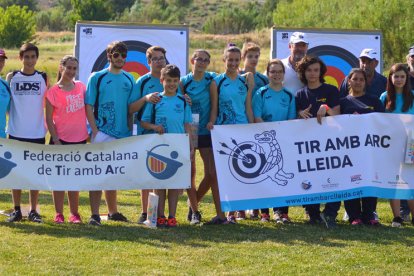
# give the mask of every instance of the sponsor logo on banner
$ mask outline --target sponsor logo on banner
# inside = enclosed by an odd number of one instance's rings
[[[292,179],[295,175],[292,173],[288,173],[283,170],[283,157],[282,150],[276,138],[276,130],[271,130],[253,135],[255,141],[247,141],[239,142],[234,139],[231,139],[231,145],[229,145],[224,142],[220,142],[222,149],[217,152],[222,155],[226,156],[228,160],[228,164],[231,174],[239,181],[246,184],[255,184],[264,181],[269,178],[278,185],[284,186],[288,184],[288,179]]]
[[[13,168],[17,166],[17,164],[9,160],[12,158],[12,153],[8,151],[6,151],[5,153],[4,151],[3,157],[0,157],[0,179],[6,177],[11,172]],[[1,148],[4,145],[0,145]]]
[[[167,157],[158,153],[156,153],[153,151],[160,147],[170,147],[166,144],[161,144],[152,148],[147,154],[146,164],[149,172],[152,176],[158,179],[163,180],[168,179],[175,175],[178,169],[184,164],[176,160],[179,156],[178,151],[170,151],[170,157]]]
[[[362,175],[360,174],[356,174],[358,175],[354,175],[350,177],[351,181],[351,183],[358,184],[360,184],[360,181],[362,181]]]
[[[326,189],[330,189],[338,187],[339,185],[338,183],[333,181],[331,177],[328,177],[326,181],[326,184],[324,184],[323,183],[322,188]]]
[[[307,190],[311,189],[312,187],[312,185],[310,181],[306,180],[304,180],[304,182],[303,180],[301,184],[302,188],[302,189]]]

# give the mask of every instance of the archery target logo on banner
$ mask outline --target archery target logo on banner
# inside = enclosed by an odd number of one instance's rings
[[[336,46],[328,45],[323,45],[312,48],[308,50],[308,55],[312,55],[317,56],[324,62],[327,67],[327,72],[324,77],[326,83],[339,87],[343,79],[347,76],[351,69],[359,67],[359,61],[357,57],[348,51],[342,48]]]
[[[124,41],[128,48],[128,52],[125,65],[124,65],[123,69],[128,72],[132,74],[136,81],[140,77],[146,74],[151,70],[147,62],[146,55],[146,50],[152,46],[144,42],[138,41]],[[99,71],[109,66],[109,62],[108,62],[106,50],[104,50],[98,57],[93,66],[91,73],[94,72]],[[166,60],[166,61],[168,65],[168,60]]]
[[[290,56],[289,45],[289,39],[294,32],[302,32],[306,34],[306,38],[309,43],[307,54],[317,56],[327,65],[327,72],[325,76],[325,81],[330,84],[339,87],[343,80],[349,73],[352,68],[359,67],[359,61],[358,57],[363,49],[368,48],[376,49],[380,53],[379,58],[379,65],[376,69],[380,74],[382,70],[381,42],[382,36],[381,32],[373,31],[336,30],[298,29],[278,29],[274,28],[272,32],[271,47],[271,57],[282,59]]]

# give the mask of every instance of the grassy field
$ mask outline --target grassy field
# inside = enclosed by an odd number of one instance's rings
[[[5,217],[0,216],[0,275],[34,275],[45,274],[49,275],[118,274],[124,275],[145,274],[185,274],[210,275],[223,274],[246,275],[333,275],[412,275],[414,270],[414,228],[411,224],[399,229],[389,227],[392,219],[388,201],[379,201],[378,209],[383,227],[353,227],[341,221],[336,229],[327,230],[322,226],[310,226],[305,224],[303,208],[297,207],[291,208],[290,213],[294,223],[289,225],[277,225],[273,222],[264,224],[258,221],[245,220],[235,225],[213,226],[190,226],[186,220],[187,208],[185,195],[180,197],[178,212],[179,227],[175,229],[149,229],[136,224],[140,201],[138,191],[121,191],[119,195],[119,210],[130,219],[129,223],[106,222],[99,228],[86,225],[53,224],[54,210],[50,192],[42,192],[39,200],[41,213],[46,223],[36,224],[26,222],[11,224],[4,222]],[[43,33],[38,37],[41,54],[38,68],[49,73],[51,80],[55,79],[58,62],[62,56],[73,52],[73,43],[70,39],[72,33],[53,34]],[[269,34],[264,32],[233,36],[201,36],[192,34],[192,49],[203,47],[209,49],[214,54],[210,70],[222,71],[221,50],[227,42],[231,41],[240,44],[245,40],[261,41],[261,45],[270,45],[264,40]],[[215,214],[210,193],[204,198],[200,208],[206,221]],[[7,49],[9,58],[4,72],[21,68],[17,58],[17,50]],[[82,191],[80,201],[80,212],[85,222],[90,214],[88,195]],[[10,191],[0,189],[0,210],[12,208]],[[262,53],[261,72],[268,57],[268,48],[264,47]],[[201,181],[202,173],[199,169],[196,181]],[[27,205],[28,195],[26,191],[22,198]],[[106,212],[104,200],[100,211]],[[338,217],[342,219],[343,207]],[[67,205],[64,213],[68,217]]]

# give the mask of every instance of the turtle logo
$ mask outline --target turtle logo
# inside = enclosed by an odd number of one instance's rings
[[[230,151],[230,153],[223,150],[218,150],[219,154],[228,156],[228,163],[231,174],[239,181],[246,184],[255,184],[263,181],[269,178],[279,185],[284,186],[288,184],[287,179],[292,179],[295,175],[292,173],[286,173],[283,169],[283,157],[281,149],[276,137],[276,133],[275,129],[270,131],[265,131],[260,134],[255,134],[254,137],[256,141],[255,142],[249,141],[239,143],[234,139],[232,139],[233,148],[224,143],[220,143],[222,147]],[[269,148],[268,155],[260,144],[266,145]]]
[[[11,171],[15,166],[16,168],[16,163],[13,162],[8,159],[11,159],[12,157],[12,153],[8,151],[6,151],[3,156],[5,157],[0,157],[0,179],[6,177]],[[2,146],[1,144],[0,146]]]
[[[183,163],[176,161],[179,155],[177,151],[172,151],[170,154],[170,158],[164,156],[153,152],[156,148],[161,147],[170,146],[166,144],[161,144],[152,148],[147,154],[146,164],[149,172],[152,176],[158,179],[163,180],[167,179],[172,177],[183,164]]]

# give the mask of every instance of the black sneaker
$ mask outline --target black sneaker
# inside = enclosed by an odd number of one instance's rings
[[[20,210],[16,211],[14,211],[14,212],[10,214],[10,217],[5,221],[10,222],[18,222],[22,220],[22,214]]]
[[[32,210],[33,211],[30,211],[28,216],[28,220],[32,222],[41,223],[43,222],[41,216],[36,211]]]
[[[187,220],[190,222],[191,222],[193,214],[192,208],[190,206],[189,209],[187,216]]]
[[[194,225],[202,223],[201,222],[201,213],[198,211],[196,211],[196,212],[192,214],[192,218],[190,222],[190,225]]]
[[[88,223],[90,225],[97,226],[101,226],[101,219],[99,215],[92,215],[89,220]]]
[[[206,225],[216,225],[229,224],[228,220],[226,218],[222,219],[218,216],[217,216],[213,218],[209,221],[203,224]]]
[[[393,227],[397,227],[397,228],[402,226],[403,224],[403,219],[400,217],[394,217],[394,218],[391,225]]]
[[[334,217],[328,216],[322,212],[320,215],[322,222],[324,222],[326,226],[328,229],[335,228],[337,226],[336,219]]]
[[[141,213],[141,216],[139,218],[137,223],[140,224],[144,224],[144,223],[147,219],[147,213]]]
[[[118,212],[113,214],[108,214],[108,220],[117,221],[127,222],[128,220],[125,216],[121,215],[123,214]]]

